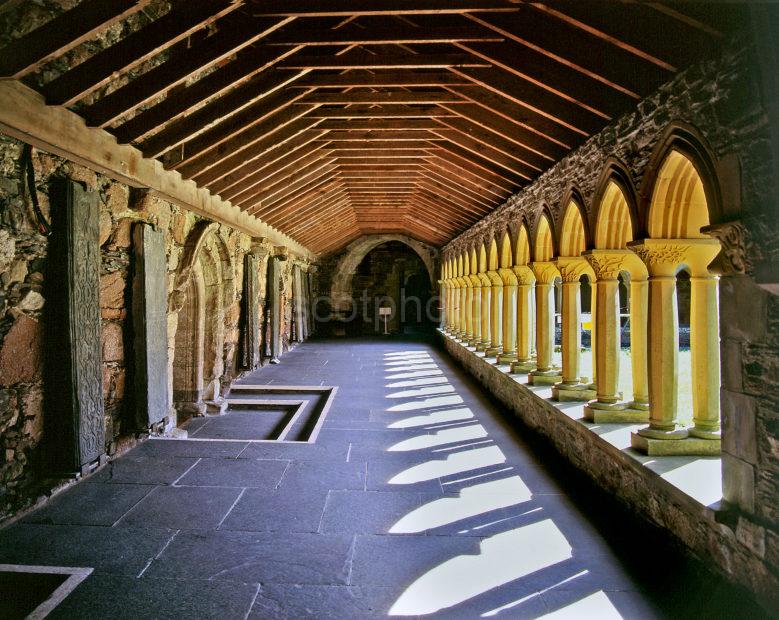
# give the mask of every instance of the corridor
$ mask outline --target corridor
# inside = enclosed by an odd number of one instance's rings
[[[298,346],[279,363],[243,377],[241,384],[275,385],[338,386],[315,442],[266,442],[198,438],[149,440],[0,533],[0,571],[21,570],[8,565],[77,567],[93,569],[59,604],[49,617],[78,618],[216,617],[223,618],[367,618],[393,616],[460,618],[497,617],[645,618],[666,617],[760,617],[756,608],[697,563],[685,558],[597,492],[573,472],[557,465],[531,437],[513,432],[499,412],[445,354],[423,340],[313,340]],[[65,579],[29,581],[25,592],[33,609]],[[228,410],[227,416],[265,413],[248,408]]]

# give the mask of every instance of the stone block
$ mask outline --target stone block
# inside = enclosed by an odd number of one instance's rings
[[[584,409],[584,419],[595,424],[635,424],[648,422],[649,418],[649,411],[635,410],[636,409],[608,410],[594,408],[587,405]]]
[[[740,516],[737,523],[736,530],[736,539],[753,553],[761,558],[765,557],[766,544],[765,528],[741,516]]]
[[[16,307],[19,310],[27,312],[33,312],[41,310],[45,303],[43,296],[38,292],[30,289],[20,300]]]
[[[720,284],[720,323],[723,338],[753,342],[760,342],[765,339],[767,320],[766,292],[759,288],[750,277],[742,275],[721,277]]]
[[[119,309],[124,308],[125,304],[124,300],[126,283],[123,272],[117,271],[100,277],[100,302],[101,308]]]
[[[743,392],[742,346],[740,341],[722,337],[721,343],[721,379],[723,387],[733,392]]]
[[[631,447],[649,456],[719,456],[721,452],[721,441],[717,440],[689,437],[681,439],[657,439],[645,437],[636,433],[631,433]]]
[[[722,434],[723,450],[736,457],[753,464],[757,464],[757,448],[756,425],[757,406],[754,398],[746,395],[721,389],[721,406],[723,430]]]
[[[43,335],[40,323],[24,314],[20,314],[3,340],[0,350],[0,385],[8,386],[20,383],[29,383],[37,381],[41,378],[42,365],[41,348],[41,343]]]
[[[117,362],[124,360],[123,336],[123,332],[121,324],[115,322],[111,322],[104,325],[103,330],[103,340],[102,349],[104,362]]]
[[[725,452],[722,455],[723,481],[723,499],[736,506],[748,513],[754,513],[755,503],[755,470],[752,465]]]

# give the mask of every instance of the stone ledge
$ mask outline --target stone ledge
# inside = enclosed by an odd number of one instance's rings
[[[670,456],[683,454],[693,456],[719,456],[721,452],[721,440],[702,439],[690,437],[682,439],[658,439],[648,438],[632,432],[631,441],[632,447],[643,451],[649,456]]]
[[[442,334],[446,351],[493,396],[532,430],[546,437],[564,459],[588,475],[593,482],[647,520],[667,531],[697,555],[711,559],[712,566],[731,580],[752,591],[769,604],[779,600],[779,580],[764,560],[738,541],[734,530],[723,521],[721,513],[730,507],[723,503],[720,473],[721,458],[684,456],[645,456],[630,447],[630,434],[646,424],[593,424],[584,419],[584,403],[553,403],[549,386],[526,385],[527,374],[510,374],[510,367],[496,366],[472,348],[467,348]]]

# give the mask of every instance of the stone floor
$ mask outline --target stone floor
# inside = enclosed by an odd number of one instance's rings
[[[762,617],[752,602],[670,546],[660,534],[645,528],[556,459],[534,437],[512,429],[487,397],[441,352],[421,339],[310,341],[284,356],[281,365],[268,367],[243,380],[272,385],[333,385],[339,388],[316,443],[252,443],[244,441],[150,440],[0,533],[0,564],[88,567],[95,569],[50,615],[65,618],[368,618],[394,616],[457,618],[499,617],[644,618]]]

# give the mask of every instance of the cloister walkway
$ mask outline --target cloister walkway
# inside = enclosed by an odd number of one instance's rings
[[[313,340],[297,347],[281,361],[243,378],[242,383],[339,387],[314,444],[196,440],[202,433],[192,426],[193,440],[149,440],[0,533],[0,563],[93,568],[93,572],[62,601],[50,617],[366,618],[396,616],[458,618],[499,617],[645,618],[664,617],[760,617],[755,607],[696,562],[685,557],[553,458],[533,437],[511,428],[503,415],[445,354],[424,340]]]

